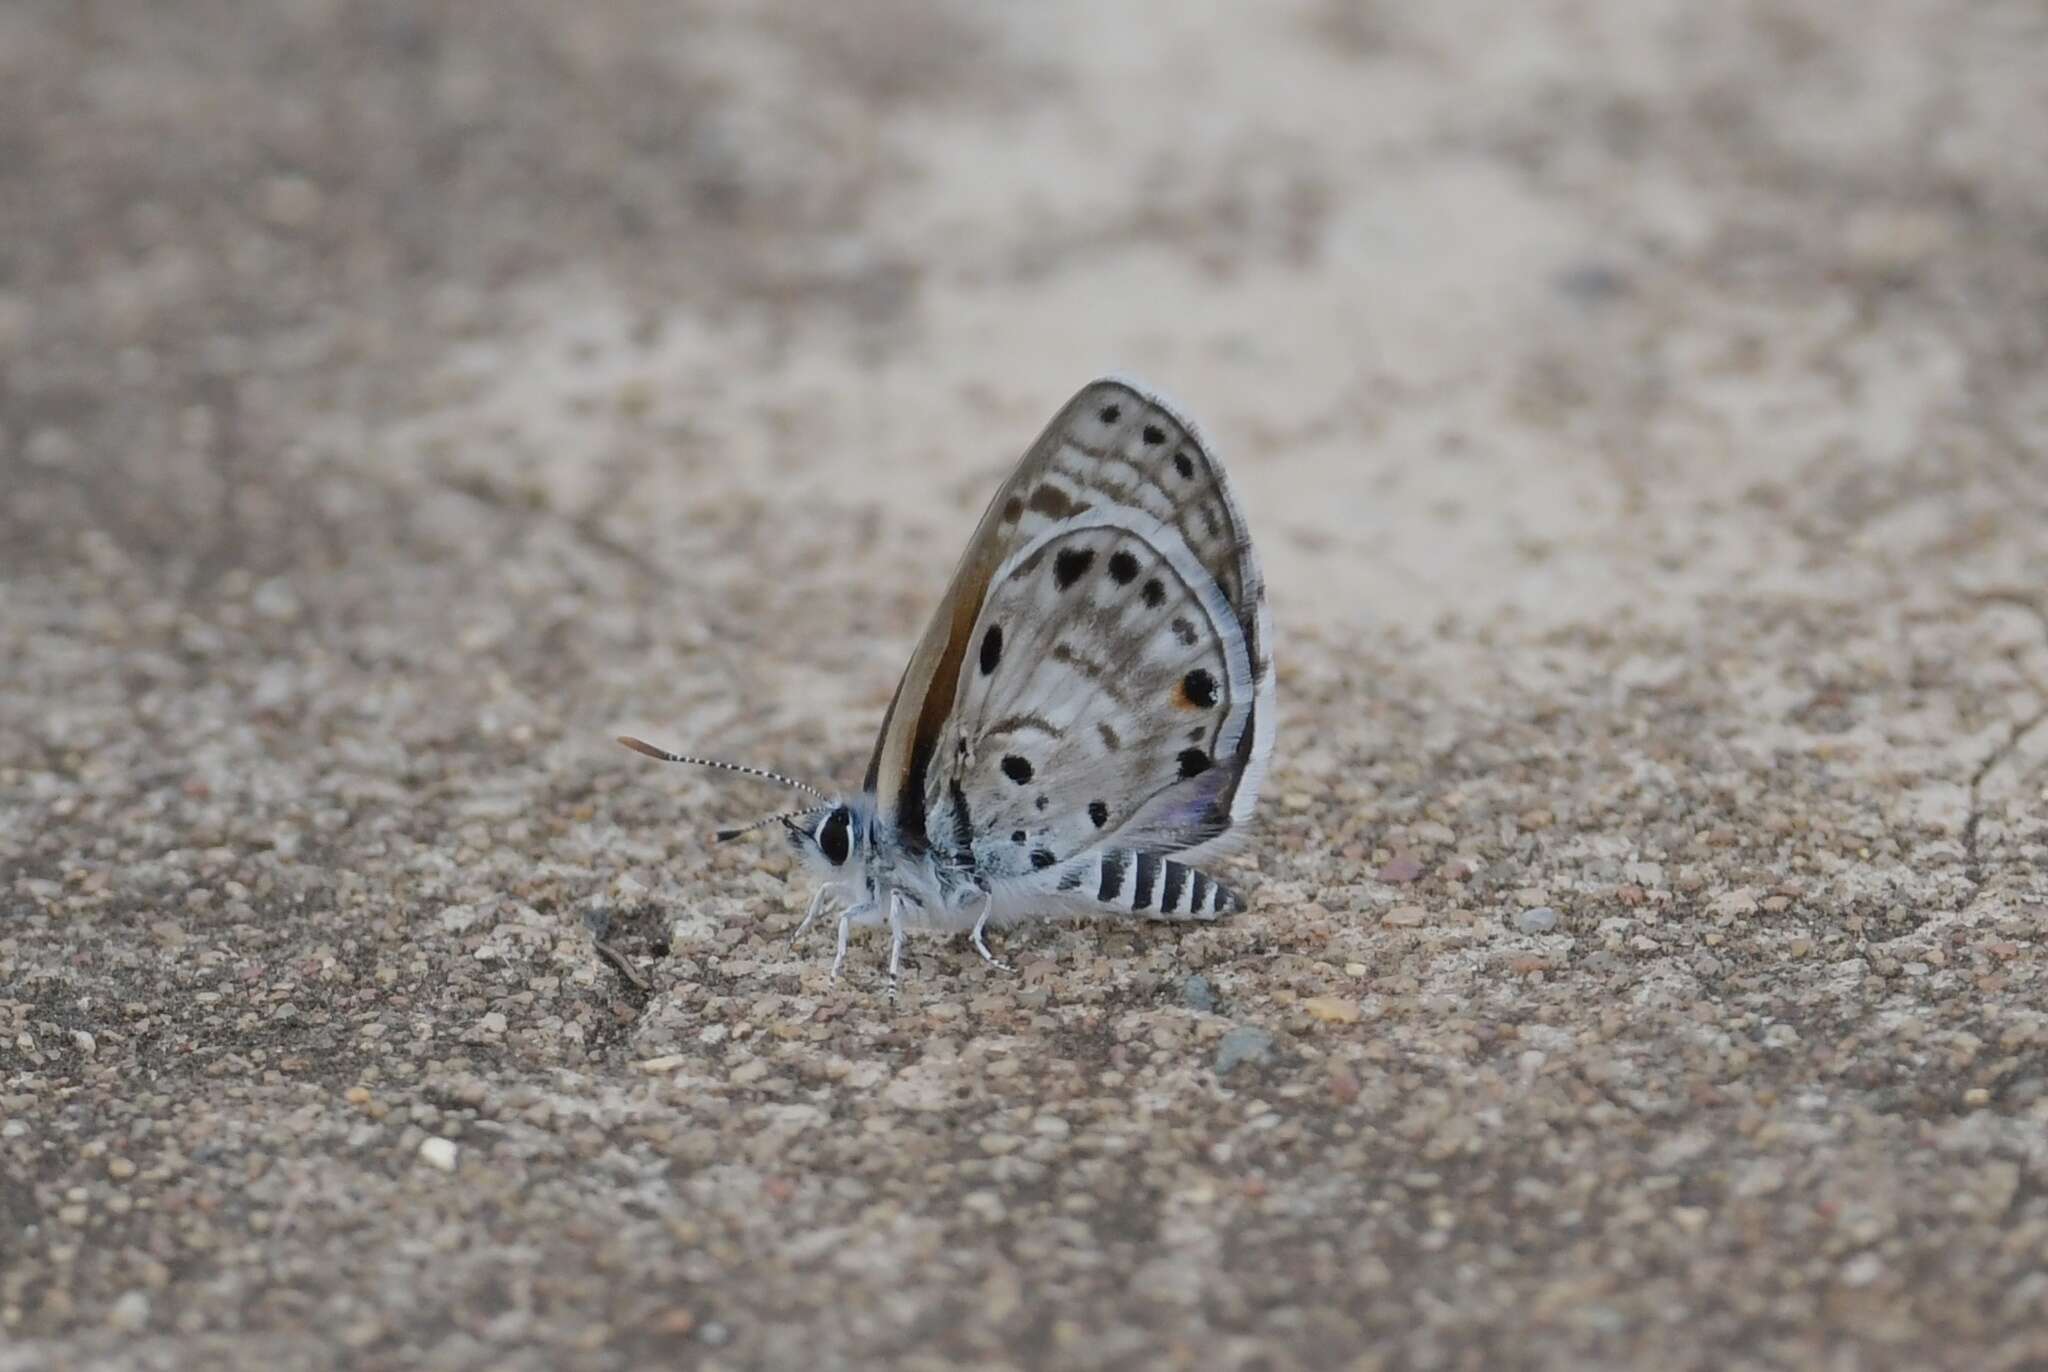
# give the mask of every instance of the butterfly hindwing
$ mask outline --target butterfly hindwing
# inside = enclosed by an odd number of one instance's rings
[[[996,497],[962,565],[986,575],[969,632],[952,633],[952,707],[935,715],[920,787],[930,843],[992,878],[1061,865],[1111,843],[1161,854],[1206,848],[1249,815],[1271,740],[1272,686],[1262,582],[1242,517],[1215,459],[1192,426],[1134,383],[1111,379],[1088,386],[1065,407]]]

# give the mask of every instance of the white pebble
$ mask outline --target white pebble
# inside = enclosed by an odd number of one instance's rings
[[[429,1136],[419,1145],[420,1158],[429,1165],[444,1172],[453,1172],[457,1165],[459,1148],[452,1140],[438,1136]]]
[[[107,1314],[107,1321],[110,1326],[123,1333],[139,1333],[148,1327],[151,1313],[151,1302],[147,1293],[137,1288],[126,1292],[113,1303]]]
[[[1559,920],[1558,912],[1554,908],[1546,906],[1537,906],[1522,911],[1517,918],[1517,927],[1525,934],[1541,934],[1550,932],[1556,928]]]

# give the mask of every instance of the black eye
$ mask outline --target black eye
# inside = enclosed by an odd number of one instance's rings
[[[850,814],[846,808],[842,807],[833,810],[817,831],[817,840],[821,850],[831,864],[836,866],[844,863],[850,854]]]

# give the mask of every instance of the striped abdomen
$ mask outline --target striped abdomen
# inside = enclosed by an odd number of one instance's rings
[[[1194,868],[1168,858],[1129,850],[1107,850],[1084,860],[1060,875],[1060,889],[1092,897],[1100,907],[1156,918],[1205,919],[1242,909],[1241,901],[1228,887]]]

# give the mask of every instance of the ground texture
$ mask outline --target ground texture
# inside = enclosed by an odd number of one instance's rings
[[[0,12],[0,1369],[839,1367],[2041,1367],[2048,1353],[2048,160],[2048,21],[2033,3],[1088,6],[281,3],[114,6],[26,0]],[[807,894],[775,842],[710,845],[708,831],[780,797],[647,764],[608,742],[620,728],[850,784],[914,636],[993,482],[1070,390],[1107,366],[1133,368],[1189,403],[1227,454],[1270,571],[1285,717],[1258,843],[1229,869],[1252,908],[1214,927],[1080,927],[1013,934],[1014,976],[931,939],[893,1009],[864,942],[842,982],[786,941]]]

